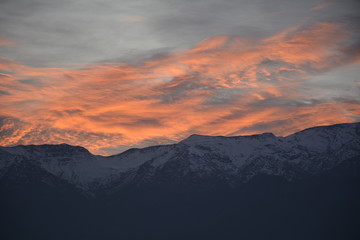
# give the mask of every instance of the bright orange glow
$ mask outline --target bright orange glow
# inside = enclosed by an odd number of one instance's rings
[[[192,49],[160,58],[154,58],[134,66],[123,63],[111,63],[87,66],[79,69],[51,68],[33,68],[8,59],[0,58],[0,70],[4,72],[0,76],[0,105],[2,120],[0,145],[59,143],[64,142],[75,145],[81,145],[98,154],[108,154],[126,149],[130,146],[168,143],[180,140],[191,134],[222,135],[234,135],[273,132],[278,135],[286,135],[308,127],[345,122],[354,122],[360,114],[360,103],[343,100],[335,101],[309,101],[307,93],[299,90],[313,75],[336,67],[342,64],[344,57],[340,47],[341,43],[349,38],[350,34],[334,24],[326,23],[319,23],[306,28],[293,28],[266,39],[244,39],[234,36],[218,36],[204,40]]]

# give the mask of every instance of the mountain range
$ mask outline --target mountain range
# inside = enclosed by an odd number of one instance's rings
[[[257,135],[229,137],[193,135],[176,144],[154,146],[141,149],[130,149],[120,154],[106,157],[92,154],[83,147],[66,145],[34,145],[7,147],[0,147],[0,179],[1,209],[0,224],[5,227],[0,231],[2,239],[208,239],[360,239],[360,187],[360,122],[309,128],[286,137],[276,137],[271,132]]]

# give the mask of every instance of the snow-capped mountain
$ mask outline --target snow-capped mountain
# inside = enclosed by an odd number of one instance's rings
[[[193,135],[176,144],[155,146],[141,149],[131,149],[118,155],[107,157],[92,155],[85,148],[63,144],[57,145],[37,145],[6,147],[0,147],[0,179],[14,164],[19,165],[23,163],[31,164],[86,191],[98,191],[104,189],[111,191],[127,185],[167,184],[178,185],[215,184],[223,184],[231,186],[241,185],[255,176],[262,174],[281,176],[289,180],[300,179],[320,173],[330,169],[349,159],[360,159],[360,123],[350,123],[310,128],[286,137],[276,137],[271,132],[257,135],[230,137]]]
[[[140,149],[131,149],[118,155],[107,157],[93,155],[83,148],[64,144],[31,146],[0,147],[0,239],[68,240],[77,239],[98,240],[141,239],[239,239],[260,240],[265,239],[292,240],[335,240],[340,239],[355,240],[360,239],[359,223],[360,219],[360,123],[354,123],[312,128],[284,137],[277,137],[270,133],[248,136],[220,137],[193,135],[176,144],[157,146]]]

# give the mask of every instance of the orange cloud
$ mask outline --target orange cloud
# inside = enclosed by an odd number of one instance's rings
[[[280,135],[285,135],[307,127],[342,122],[353,122],[360,113],[359,108],[360,104],[356,102],[336,101],[330,99],[309,101],[309,96],[298,90],[315,74],[345,64],[344,42],[350,38],[351,34],[333,23],[318,23],[313,26],[293,28],[266,39],[242,39],[236,36],[218,36],[204,40],[192,49],[167,56],[154,58],[137,65],[130,65],[123,63],[94,64],[77,69],[55,68],[33,68],[5,58],[0,59],[0,70],[5,71],[0,76],[0,97],[1,145],[56,143],[64,142],[87,147],[94,153],[108,154],[125,149],[130,146],[144,145],[177,141],[193,133],[215,135],[234,135],[255,133],[270,131]]]

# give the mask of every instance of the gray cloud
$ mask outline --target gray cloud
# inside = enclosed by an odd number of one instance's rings
[[[0,90],[0,95],[11,95],[11,93],[8,93],[10,92]]]
[[[38,79],[20,79],[18,80],[20,83],[36,86],[44,86],[45,84],[44,82]]]
[[[48,65],[52,66],[82,62],[91,62],[118,59],[129,60],[133,58],[146,57],[166,49],[171,51],[188,48],[205,38],[222,34],[234,34],[246,37],[261,37],[268,36],[303,21],[329,20],[337,17],[340,22],[340,16],[357,16],[355,9],[359,5],[357,1],[337,1],[334,5],[318,11],[308,11],[313,7],[322,2],[311,0],[298,1],[278,0],[225,0],[221,1],[213,0],[183,0],[179,1],[171,0],[138,0],[134,1],[96,0],[61,1],[51,0],[10,0],[0,2],[0,33],[16,42],[16,51],[0,50],[0,54],[18,61],[35,66]],[[347,22],[355,22],[348,18]]]

